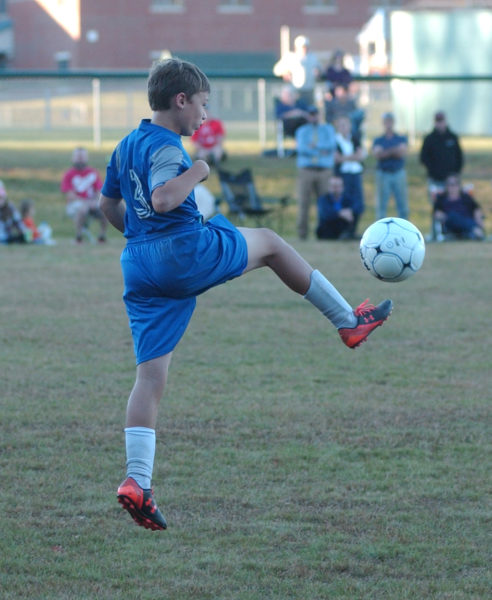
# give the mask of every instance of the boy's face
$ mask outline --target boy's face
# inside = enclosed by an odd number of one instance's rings
[[[181,131],[181,135],[190,136],[200,127],[207,117],[206,108],[208,104],[209,96],[208,92],[200,92],[193,95],[190,99],[185,101],[181,115]]]

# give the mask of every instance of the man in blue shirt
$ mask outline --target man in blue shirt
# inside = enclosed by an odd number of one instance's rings
[[[376,218],[380,219],[386,217],[388,203],[392,193],[394,195],[398,218],[408,219],[409,212],[408,205],[407,180],[405,166],[405,159],[408,147],[407,137],[397,134],[394,130],[394,117],[392,113],[384,113],[383,118],[384,134],[373,141],[372,152],[377,159],[376,182]]]
[[[313,106],[309,108],[310,122],[298,128],[296,132],[296,141],[298,176],[297,182],[298,208],[297,230],[300,239],[306,239],[309,232],[309,216],[311,201],[314,195],[315,199],[329,192],[330,179],[334,165],[334,157],[336,146],[335,130],[332,125],[319,123],[319,113],[317,107]]]

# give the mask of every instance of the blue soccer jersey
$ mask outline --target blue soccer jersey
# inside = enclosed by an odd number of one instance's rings
[[[126,205],[124,236],[130,239],[144,239],[156,234],[190,230],[200,226],[201,222],[201,215],[198,210],[192,192],[180,206],[164,214],[157,213],[152,207],[151,194],[154,189],[179,175],[190,167],[192,162],[182,144],[181,137],[172,131],[151,123],[149,119],[143,119],[138,128],[133,131],[120,142],[114,151],[107,168],[106,178],[101,194],[111,198],[124,198]]]
[[[120,256],[124,282],[124,300],[132,333],[137,364],[144,362],[171,352],[183,336],[196,304],[196,296],[213,287],[240,275],[247,266],[248,254],[245,237],[222,215],[217,215],[204,224],[195,202],[193,192],[174,210],[160,214],[153,209],[151,201],[152,190],[183,173],[193,164],[183,147],[180,135],[143,119],[139,127],[121,141],[111,156],[102,193],[109,198],[124,199],[126,204],[125,225],[126,246]]]

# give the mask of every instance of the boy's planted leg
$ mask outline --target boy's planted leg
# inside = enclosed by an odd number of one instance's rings
[[[155,449],[155,430],[158,406],[164,390],[171,357],[171,353],[137,365],[137,375],[135,384],[129,398],[127,410],[127,421],[125,431],[127,462],[127,477],[118,489],[117,497],[119,502],[131,515],[137,524],[153,530],[161,530],[167,527],[166,522],[155,503],[151,486]]]

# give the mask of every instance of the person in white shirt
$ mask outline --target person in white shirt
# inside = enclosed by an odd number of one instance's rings
[[[294,41],[294,51],[286,53],[274,66],[273,73],[287,82],[297,91],[301,100],[309,105],[314,103],[314,91],[316,82],[321,72],[322,67],[315,53],[309,51],[310,42],[308,38],[302,35],[296,37]]]
[[[364,210],[363,171],[363,161],[366,157],[366,153],[364,149],[354,138],[351,132],[351,123],[349,118],[345,116],[341,116],[335,121],[336,133],[336,140],[337,148],[335,154],[335,173],[343,179],[345,193],[352,201],[352,207],[354,215],[351,234],[355,237],[356,226],[359,219]]]

